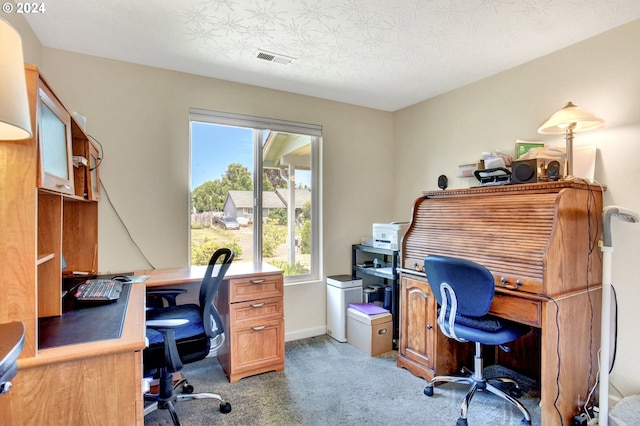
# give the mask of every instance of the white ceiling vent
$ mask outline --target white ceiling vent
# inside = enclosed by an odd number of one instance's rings
[[[257,50],[255,58],[271,62],[287,65],[291,64],[296,58],[281,54],[270,52],[263,50]]]

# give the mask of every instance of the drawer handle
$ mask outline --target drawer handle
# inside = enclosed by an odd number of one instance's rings
[[[263,302],[261,303],[251,304],[250,306],[254,308],[256,308],[264,306],[266,304]]]
[[[429,330],[432,330],[433,328],[434,327],[430,324],[429,324],[425,327]]]
[[[259,284],[264,282],[266,280],[264,279],[254,279],[256,280],[251,280],[251,283],[255,284]]]
[[[516,290],[523,284],[522,280],[518,279],[515,281],[514,285],[509,285],[508,281],[505,277],[501,277],[501,279],[502,287],[508,289],[512,290]]]
[[[259,331],[264,329],[267,327],[264,325],[260,326],[255,326],[251,328],[255,331]]]
[[[67,184],[57,184],[55,185],[59,188],[63,188],[67,190],[70,190],[71,188],[71,186]]]

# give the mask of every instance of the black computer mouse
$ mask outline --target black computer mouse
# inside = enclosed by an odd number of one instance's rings
[[[112,280],[114,280],[122,282],[130,282],[131,280],[129,277],[121,275],[117,275],[113,277],[112,276]]]

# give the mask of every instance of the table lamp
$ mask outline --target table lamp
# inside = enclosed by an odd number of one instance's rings
[[[27,92],[21,39],[16,30],[5,21],[0,19],[0,56],[0,140],[15,140],[26,139],[32,136]]]
[[[570,101],[566,106],[554,114],[538,129],[538,133],[543,134],[564,134],[566,143],[567,165],[567,176],[573,176],[573,133],[578,132],[596,129],[604,126],[604,120],[595,116],[588,111],[575,105]]]

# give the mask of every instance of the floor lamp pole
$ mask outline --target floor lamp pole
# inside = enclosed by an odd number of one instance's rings
[[[611,219],[614,218],[629,222],[639,222],[640,218],[637,213],[621,207],[615,206],[606,206],[603,211],[603,225],[601,250],[603,254],[602,281],[601,331],[600,369],[599,382],[599,413],[598,424],[608,426],[609,380],[610,359],[611,343],[611,313],[612,291],[611,268],[613,248],[611,230]]]
[[[613,247],[602,246],[601,250],[603,254],[603,271],[602,294],[601,321],[601,339],[600,362],[599,393],[599,416],[598,425],[608,426],[609,373],[610,365],[610,352],[611,304],[611,292],[612,288],[611,277],[611,260]]]

